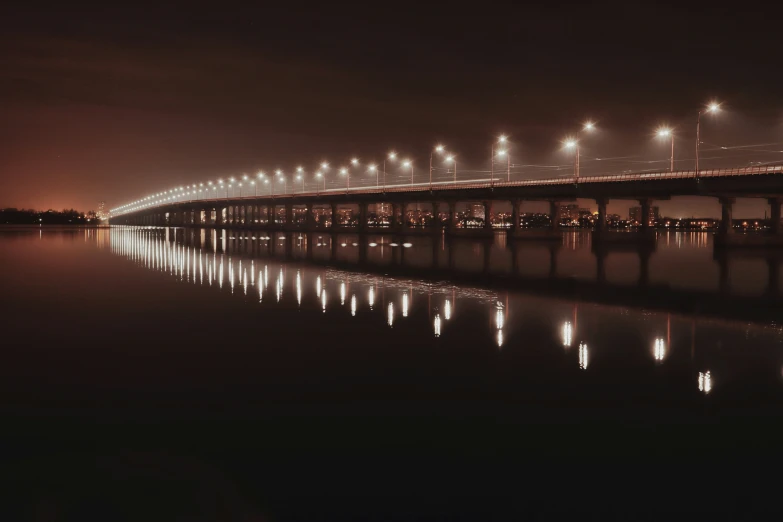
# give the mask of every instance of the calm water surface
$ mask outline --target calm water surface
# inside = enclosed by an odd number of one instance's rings
[[[0,287],[4,301],[1,379],[5,471],[20,514],[45,519],[277,520],[556,519],[571,512],[600,512],[634,520],[664,510],[745,514],[775,508],[783,399],[783,330],[775,319],[782,294],[774,255],[738,256],[726,261],[714,256],[710,234],[661,234],[644,270],[636,250],[609,252],[601,278],[589,233],[566,234],[562,244],[509,244],[501,234],[490,242],[422,237],[298,235],[268,237],[262,232],[117,227],[109,229],[0,229]],[[717,313],[691,313],[697,305]]]

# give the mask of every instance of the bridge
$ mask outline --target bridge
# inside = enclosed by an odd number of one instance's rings
[[[719,199],[722,209],[722,224],[720,234],[726,244],[746,244],[758,241],[764,244],[783,245],[781,230],[781,204],[783,200],[783,164],[742,168],[608,175],[508,181],[472,180],[366,187],[278,193],[270,188],[267,194],[229,195],[227,188],[223,197],[195,188],[174,190],[125,205],[112,211],[111,224],[154,226],[220,226],[313,231],[330,229],[334,231],[346,229],[362,232],[399,232],[408,229],[409,204],[430,204],[436,216],[442,203],[448,205],[447,231],[458,232],[456,205],[460,202],[478,202],[484,206],[484,216],[492,216],[493,203],[503,201],[511,202],[512,214],[510,234],[523,238],[528,231],[521,230],[520,209],[522,201],[546,201],[550,203],[551,228],[549,237],[559,237],[559,205],[582,198],[595,200],[599,209],[595,237],[609,239],[613,235],[606,232],[606,205],[612,199],[639,200],[642,216],[648,216],[653,202],[679,196],[699,196]],[[765,198],[770,205],[771,239],[732,238],[732,211],[736,197]],[[370,223],[368,209],[371,204],[386,204],[391,206],[389,222],[382,225]],[[350,228],[338,223],[336,217],[340,209],[347,205],[358,207],[358,219]],[[317,222],[314,211],[317,207],[330,209],[329,219]],[[645,219],[640,226],[641,237],[648,237],[652,223]],[[484,233],[492,233],[493,225],[489,218],[484,223]],[[295,206],[304,212],[294,213]]]

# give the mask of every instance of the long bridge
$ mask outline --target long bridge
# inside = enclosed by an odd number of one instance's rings
[[[523,201],[549,201],[553,237],[558,234],[560,204],[582,198],[595,200],[598,206],[597,237],[610,237],[606,230],[606,205],[612,199],[639,200],[642,216],[648,216],[652,202],[679,196],[697,196],[717,198],[722,206],[721,236],[728,239],[732,234],[732,210],[736,197],[767,199],[770,206],[771,234],[764,244],[781,244],[781,204],[783,200],[783,164],[740,168],[589,176],[516,181],[474,180],[334,189],[310,191],[260,194],[229,196],[227,188],[222,198],[215,188],[211,193],[195,186],[166,192],[125,205],[112,211],[111,224],[151,226],[193,226],[256,227],[274,230],[353,230],[361,232],[401,232],[408,227],[407,215],[410,204],[431,204],[436,216],[441,203],[449,208],[447,231],[457,231],[456,207],[459,202],[481,202],[486,217],[492,216],[493,202],[510,202],[512,210],[511,234],[524,236],[520,221],[520,206]],[[369,221],[368,205],[387,204],[391,206],[390,223],[380,226]],[[338,224],[336,219],[340,206],[358,206],[358,221],[352,228]],[[331,212],[330,226],[316,222],[314,208],[328,208]],[[653,224],[646,218],[641,224],[641,234],[645,236]],[[491,233],[494,226],[489,218],[484,223],[484,232]],[[304,212],[294,213],[294,207],[304,208]],[[281,217],[277,212],[280,206],[285,210]],[[733,242],[745,243],[744,239]]]

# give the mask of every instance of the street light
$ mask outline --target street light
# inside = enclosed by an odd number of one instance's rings
[[[714,101],[709,103],[707,107],[702,109],[698,113],[697,119],[696,136],[696,149],[695,172],[695,177],[699,178],[699,161],[700,139],[700,118],[702,113],[706,112],[711,113],[717,113],[720,109],[720,104]]]
[[[454,183],[456,183],[457,179],[457,163],[455,157],[452,155],[448,155],[444,160],[448,163],[452,163],[453,161],[454,167]]]
[[[576,137],[565,141],[564,144],[566,148],[574,148],[575,150],[574,172],[575,182],[578,183],[580,172],[580,154],[579,139],[581,132],[586,131],[590,132],[594,130],[595,126],[593,122],[589,121],[583,125],[582,129],[576,133]]]
[[[339,171],[341,175],[345,175],[346,177],[346,190],[350,190],[350,173],[348,169],[343,167]],[[353,161],[351,162],[355,161],[357,160],[351,160]]]
[[[397,153],[393,151],[389,153],[387,158],[384,158],[383,165],[383,177],[384,181],[383,188],[385,192],[386,182],[386,159],[390,160],[391,161],[395,161],[397,157]]]
[[[433,152],[431,151],[429,162],[429,182],[430,190],[432,187],[432,177],[433,165],[432,167]],[[442,154],[443,153],[445,149],[443,145],[437,145],[434,150],[434,151]],[[413,181],[412,179],[411,183],[412,185]]]
[[[413,165],[412,161],[410,160],[407,160],[403,161],[402,166],[406,168],[410,167],[411,177],[411,185],[413,185],[414,176]]]
[[[302,184],[302,191],[304,194],[304,179],[302,175],[300,174],[301,175],[297,175],[296,180],[299,181],[301,180]]]
[[[317,171],[319,172],[316,172],[316,178],[322,178],[323,180],[323,189],[325,192],[325,177],[321,171]]]
[[[250,183],[254,188],[254,196],[257,196],[257,191],[256,184],[254,180],[253,179]]]
[[[375,172],[376,174],[376,188],[379,188],[380,184],[379,183],[379,170],[378,170],[376,165],[372,164],[371,163],[368,167],[368,171],[371,172]]]
[[[674,172],[674,135],[671,129],[664,127],[657,129],[656,135],[660,138],[670,138],[671,144],[670,172]]]
[[[506,156],[507,162],[507,181],[510,181],[510,156],[506,149],[501,150],[496,153],[495,150],[496,145],[501,144],[499,145],[506,146],[507,144],[507,138],[505,135],[501,135],[496,142],[491,145],[491,184],[494,185],[494,172],[495,156]]]
[[[284,175],[283,174],[282,170],[278,169],[275,172],[278,177],[281,177],[281,180],[284,184],[284,193],[287,193],[287,181]]]

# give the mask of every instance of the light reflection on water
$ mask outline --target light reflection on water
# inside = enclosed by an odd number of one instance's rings
[[[431,318],[430,336],[437,339],[448,335],[450,322],[459,306],[462,321],[475,321],[488,316],[493,327],[487,333],[496,349],[508,349],[519,344],[514,338],[515,323],[522,318],[520,309],[514,310],[514,303],[520,300],[508,293],[454,285],[445,282],[429,283],[402,278],[392,278],[327,268],[307,266],[298,267],[293,278],[287,278],[288,264],[273,258],[259,260],[258,284],[253,283],[256,259],[243,259],[243,254],[232,256],[166,239],[169,231],[127,228],[112,230],[108,242],[112,252],[125,257],[148,269],[168,273],[178,280],[210,287],[215,280],[220,289],[226,272],[231,293],[237,283],[244,288],[240,295],[252,297],[255,302],[263,303],[264,291],[268,285],[270,268],[278,273],[275,283],[276,303],[286,304],[286,285],[292,285],[297,307],[308,308],[313,301],[323,314],[328,312],[330,296],[337,296],[341,307],[345,306],[350,291],[349,314],[353,318],[379,312],[374,308],[377,290],[383,303],[379,310],[384,314],[387,327],[395,326],[395,303],[399,305],[402,317],[424,313]],[[588,347],[588,341],[596,335],[595,325],[583,320],[577,321],[579,310],[590,311],[598,305],[580,305],[564,303],[561,318],[553,324],[553,337],[560,337],[559,344],[566,348],[578,343],[576,356],[578,369],[586,370],[600,360],[605,349]],[[634,321],[640,318],[643,323],[656,323],[655,330],[670,329],[671,317],[660,313],[640,312],[602,307],[602,313],[617,318],[633,316]],[[649,342],[653,347],[648,357],[658,365],[664,365],[672,350],[679,349],[686,357],[695,358],[696,345],[674,348],[660,336],[652,336]],[[708,395],[712,390],[714,383],[711,371],[698,371],[698,391]],[[780,329],[772,330],[780,343],[783,338]],[[315,301],[307,299],[310,291]],[[248,263],[250,267],[250,280],[248,284]],[[746,325],[747,329],[762,328]]]

